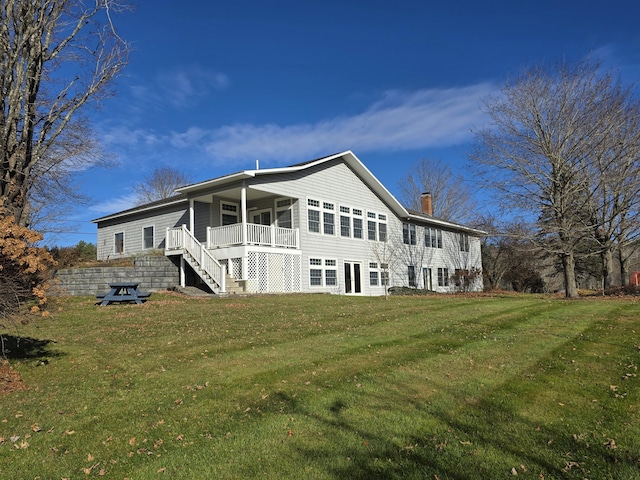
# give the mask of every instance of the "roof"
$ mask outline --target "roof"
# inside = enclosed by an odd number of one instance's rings
[[[341,158],[363,181],[366,185],[380,197],[399,218],[411,221],[445,227],[462,231],[475,235],[482,235],[486,232],[443,220],[418,212],[406,209],[384,186],[357,157],[350,149],[343,152],[337,153],[285,167],[248,170],[244,170],[182,187],[177,189],[178,195],[165,200],[140,206],[91,221],[94,223],[155,209],[182,202],[186,202],[190,194],[195,194],[203,190],[220,187],[240,180],[264,176],[298,172]]]
[[[187,195],[180,193],[179,194],[163,199],[138,206],[119,212],[91,220],[92,223],[96,223],[134,214],[166,207],[182,203],[186,203],[188,199]]]

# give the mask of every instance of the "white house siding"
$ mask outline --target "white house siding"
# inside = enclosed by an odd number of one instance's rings
[[[345,293],[345,262],[360,264],[362,295],[384,295],[384,288],[381,284],[381,269],[378,267],[378,286],[370,286],[370,263],[389,263],[390,286],[409,286],[408,265],[415,265],[417,288],[426,288],[422,276],[423,268],[432,268],[432,290],[439,292],[451,292],[456,290],[454,282],[449,280],[449,286],[438,286],[437,268],[447,268],[449,278],[459,269],[481,268],[480,239],[469,235],[469,252],[460,251],[460,233],[434,225],[426,225],[443,231],[443,248],[426,247],[424,241],[424,225],[416,222],[417,240],[412,252],[403,251],[402,225],[407,219],[401,219],[343,162],[336,160],[303,171],[278,176],[278,181],[274,182],[272,177],[258,177],[254,182],[261,189],[279,195],[298,198],[296,216],[299,220],[300,241],[302,252],[302,290],[308,292]],[[308,198],[334,204],[334,235],[310,232],[308,226]],[[340,233],[340,206],[359,209],[363,211],[363,239],[343,238]],[[322,260],[336,260],[338,286],[311,286],[310,273],[311,268],[323,270],[330,268],[323,265],[310,265],[311,258]],[[367,212],[386,215],[388,243],[385,256],[382,243],[367,240]],[[474,287],[482,290],[481,277]]]
[[[281,196],[298,198],[296,216],[299,220],[300,242],[302,253],[301,265],[302,275],[302,292],[345,293],[345,262],[360,264],[361,295],[381,295],[385,292],[378,277],[378,286],[370,286],[370,262],[379,263],[374,253],[375,245],[381,243],[367,241],[367,212],[386,215],[387,223],[391,225],[395,216],[386,204],[343,162],[335,161],[303,171],[279,176],[279,182],[270,181],[269,177],[255,179],[262,181],[259,188]],[[308,198],[334,204],[334,235],[308,232],[307,203]],[[337,286],[310,286],[310,260],[312,259],[336,260]],[[363,239],[347,238],[340,236],[340,206],[363,210]],[[328,268],[322,264],[323,273]],[[351,233],[353,233],[353,223],[351,223]]]
[[[152,215],[140,213],[111,220],[99,221],[97,239],[97,260],[106,260],[116,258],[120,256],[115,249],[115,234],[124,233],[124,251],[121,255],[126,257],[146,251],[143,247],[143,228],[154,226],[154,249],[164,249],[165,243],[166,229],[188,223],[188,205],[186,201],[178,204],[154,211]]]

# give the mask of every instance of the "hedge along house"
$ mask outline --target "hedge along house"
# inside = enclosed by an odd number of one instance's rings
[[[423,195],[423,213],[406,210],[350,150],[337,154],[283,168],[247,170],[179,188],[177,196],[92,220],[98,227],[97,239],[98,259],[129,256],[160,249],[168,256],[176,258],[183,287],[187,278],[197,278],[215,293],[227,292],[233,282],[247,292],[319,292],[368,295],[383,295],[387,286],[405,286],[442,292],[482,289],[480,236],[485,232],[435,218],[430,210],[430,195]]]

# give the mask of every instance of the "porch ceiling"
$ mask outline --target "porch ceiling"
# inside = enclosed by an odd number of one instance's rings
[[[234,200],[240,203],[241,193],[241,187],[235,187],[217,191],[214,193],[209,193],[202,195],[192,196],[193,200],[203,203],[213,203],[215,198],[222,199]],[[247,202],[258,200],[265,198],[276,195],[272,192],[258,189],[254,187],[247,187],[246,192]]]

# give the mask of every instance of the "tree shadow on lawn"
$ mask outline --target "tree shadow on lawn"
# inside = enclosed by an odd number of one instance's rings
[[[51,344],[56,343],[52,340],[44,340],[27,337],[16,336],[14,335],[0,334],[0,357],[9,360],[23,360],[36,359],[46,363],[52,358],[62,357],[62,353],[51,350]]]
[[[474,402],[450,402],[448,408],[446,399],[420,398],[420,391],[407,388],[406,384],[392,385],[388,391],[376,394],[375,405],[409,405],[425,417],[425,423],[417,422],[402,433],[376,429],[376,421],[369,424],[351,420],[348,414],[349,408],[357,408],[357,400],[336,395],[322,411],[308,409],[302,400],[282,392],[276,392],[279,413],[294,414],[312,419],[322,426],[326,439],[333,430],[338,437],[348,436],[357,439],[356,443],[341,450],[339,459],[334,446],[318,444],[312,446],[303,442],[292,444],[292,452],[304,458],[306,463],[315,464],[335,478],[378,480],[387,479],[428,478],[460,480],[518,476],[526,478],[584,478],[596,470],[623,473],[636,470],[640,465],[640,456],[628,449],[608,446],[595,425],[584,424],[577,418],[573,426],[543,421],[542,426],[521,412],[521,403],[511,398],[519,394],[520,378],[487,391]],[[446,397],[458,395],[460,390],[449,388],[445,383],[437,382],[433,386]]]

